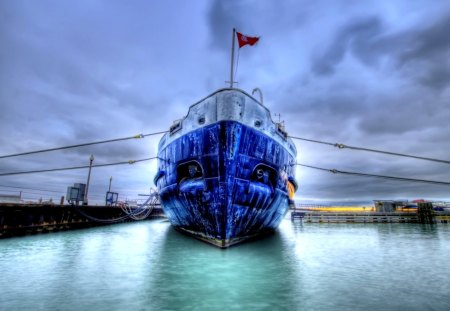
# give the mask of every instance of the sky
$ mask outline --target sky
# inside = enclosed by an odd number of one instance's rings
[[[280,114],[289,135],[317,140],[446,160],[450,160],[450,2],[446,1],[375,1],[310,1],[288,0],[201,1],[33,0],[0,0],[0,155],[4,155],[168,130],[173,121],[185,116],[189,106],[218,89],[226,87],[229,79],[232,27],[247,35],[260,37],[258,45],[240,48],[236,79],[240,88],[249,93],[256,87],[261,89],[265,104],[273,114]],[[342,175],[297,166],[296,177],[300,186],[295,199],[305,202],[337,201],[342,202],[370,201],[376,199],[407,199],[450,200],[450,186]],[[345,149],[297,140],[297,162],[328,169],[450,182],[450,168],[447,164]],[[0,173],[88,165],[90,154],[94,155],[94,165],[155,157],[160,135],[145,138],[32,155],[0,159]],[[155,188],[156,160],[133,164],[92,169],[90,184],[90,201],[101,205],[112,176],[112,190],[118,192],[121,199],[135,199]],[[53,198],[56,202],[73,183],[86,183],[88,169],[78,170],[9,176],[0,176],[0,194],[15,194],[22,190],[24,199]]]

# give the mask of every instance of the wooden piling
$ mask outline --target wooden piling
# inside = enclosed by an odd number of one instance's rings
[[[425,203],[418,203],[418,207],[417,212],[419,223],[426,224],[431,224],[435,223],[435,214],[432,203],[428,202],[423,202]]]

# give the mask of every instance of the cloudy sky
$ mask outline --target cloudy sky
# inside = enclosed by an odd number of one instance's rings
[[[277,1],[198,1],[34,0],[0,0],[0,155],[157,132],[167,130],[174,120],[183,117],[191,104],[222,87],[229,78],[231,35],[233,26],[245,34],[262,37],[258,46],[241,48],[237,73],[238,87],[250,93],[256,86],[262,90],[265,103],[273,113],[280,113],[290,135],[330,142],[450,160],[450,3],[446,1],[369,1]],[[373,199],[413,199],[420,198],[450,200],[450,186],[397,181],[341,175],[300,167],[296,171],[300,186],[296,199],[326,201],[369,201]],[[337,148],[297,140],[298,163],[339,170],[450,182],[450,165]],[[94,165],[156,156],[159,136],[142,139],[18,157],[0,159],[0,173],[84,165],[89,164],[89,155],[94,154]],[[112,188],[123,198],[134,199],[140,193],[149,193],[157,163],[149,161],[130,165],[94,169],[91,178],[91,201],[102,201],[112,175]],[[68,171],[0,177],[0,194],[23,190],[25,198],[59,198],[73,182],[86,182],[87,170]]]

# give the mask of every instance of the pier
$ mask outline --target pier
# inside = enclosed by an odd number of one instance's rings
[[[305,211],[292,210],[291,215],[291,220],[300,220],[307,223],[419,223],[419,219],[417,213],[410,213],[406,212],[404,213],[396,212],[398,213],[374,212],[357,212],[353,213],[343,212],[327,212]]]
[[[360,211],[356,212],[340,211],[336,207],[335,211],[328,211],[300,208],[295,208],[291,210],[291,220],[294,221],[299,220],[306,223],[412,223],[425,224],[450,223],[450,213],[446,212],[434,211],[431,203],[419,203],[416,211],[392,211],[388,212],[382,211]]]
[[[25,204],[3,203],[0,206],[0,238],[57,231],[77,229],[124,222],[144,220],[165,216],[160,205],[143,208],[135,207],[135,208],[119,206],[86,206],[66,205],[44,204]]]

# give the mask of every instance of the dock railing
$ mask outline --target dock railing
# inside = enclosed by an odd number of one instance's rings
[[[376,211],[374,206],[336,206],[320,204],[296,204],[295,208],[291,209],[291,219],[294,220],[298,219],[307,223],[418,223],[418,215],[414,212],[405,212],[401,211],[391,212],[384,212]]]
[[[417,210],[386,212],[375,211],[374,207],[367,207],[335,206],[315,204],[297,204],[295,208],[291,209],[291,219],[309,223],[420,223],[425,224],[446,223],[450,223],[450,213],[444,212],[434,211],[431,203],[420,203]]]

